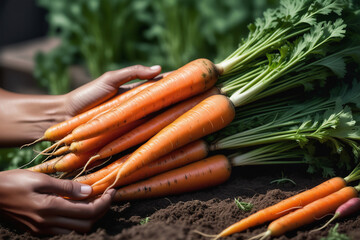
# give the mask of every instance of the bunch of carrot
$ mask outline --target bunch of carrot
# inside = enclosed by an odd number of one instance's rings
[[[79,182],[91,185],[93,189],[92,196],[96,196],[111,188],[118,188],[114,201],[124,201],[193,191],[220,184],[229,178],[232,167],[248,164],[264,164],[269,160],[299,156],[303,153],[293,155],[288,151],[299,147],[299,136],[291,136],[297,143],[291,142],[290,133],[280,137],[269,134],[269,142],[262,142],[267,130],[271,131],[279,126],[288,126],[303,139],[312,137],[321,141],[317,134],[321,134],[329,139],[338,137],[336,132],[325,136],[322,124],[318,129],[308,121],[309,131],[305,132],[299,116],[315,115],[334,107],[335,100],[321,104],[315,103],[316,107],[306,107],[304,112],[296,110],[293,116],[280,109],[286,107],[271,101],[261,104],[261,100],[303,85],[310,85],[317,81],[325,81],[330,76],[343,77],[345,70],[335,66],[334,62],[342,66],[351,59],[355,52],[360,52],[358,47],[333,47],[332,42],[344,39],[346,26],[342,19],[337,19],[341,8],[337,0],[321,1],[316,4],[306,0],[292,2],[284,0],[278,9],[266,11],[263,19],[259,19],[251,26],[248,37],[241,46],[225,60],[217,64],[205,59],[197,59],[181,67],[157,81],[150,80],[135,88],[66,121],[50,127],[41,139],[54,142],[52,146],[40,153],[53,158],[28,169],[49,174],[58,172]],[[290,216],[301,210],[289,213],[292,208],[301,206],[309,212],[313,212],[312,203],[341,190],[342,199],[318,213],[304,217],[304,223],[329,211],[335,211],[334,207],[357,195],[358,188],[345,187],[346,183],[358,180],[359,172],[355,171],[346,178],[336,178],[312,190],[304,192],[299,195],[260,212],[235,224],[214,237],[219,238],[271,220],[273,216]],[[285,118],[257,127],[253,125],[246,130],[233,135],[227,131],[246,118],[246,114],[264,114],[264,104],[274,111],[284,113]],[[291,224],[287,229],[276,229],[284,224],[275,223],[269,226],[269,231],[258,237],[264,238],[271,235],[278,235],[296,226]],[[256,150],[243,154],[238,152],[226,156],[215,151],[221,149],[233,149],[238,150],[247,146],[258,146]],[[322,22],[322,15],[337,15],[335,21]],[[350,145],[353,144],[353,138],[346,136],[344,141]],[[210,134],[216,137],[215,141],[205,141]],[[286,100],[287,105],[298,96],[294,95]],[[298,129],[294,129],[293,123],[300,125]],[[336,126],[327,124],[326,130]],[[219,135],[214,134],[225,128]]]
[[[209,146],[201,139],[226,127],[233,121],[239,108],[244,105],[303,84],[309,84],[317,80],[324,80],[338,69],[327,62],[334,62],[334,56],[326,61],[326,57],[341,50],[329,47],[332,41],[344,39],[346,25],[341,19],[325,22],[321,20],[321,15],[340,14],[339,7],[336,0],[331,0],[325,5],[315,5],[305,0],[294,3],[284,0],[278,9],[265,12],[263,19],[257,20],[250,30],[249,35],[245,42],[225,60],[217,64],[205,59],[197,59],[172,72],[158,81],[148,81],[141,85],[77,116],[49,128],[41,139],[56,142],[41,153],[56,157],[28,169],[45,173],[63,172],[76,174],[75,181],[90,184],[93,188],[93,196],[103,193],[108,188],[129,185],[118,190],[116,200],[155,196],[192,190],[221,183],[229,177],[231,166],[238,166],[236,162],[222,155],[208,156]],[[98,167],[113,156],[120,157],[103,168]],[[86,175],[82,174],[92,168],[100,170]],[[318,58],[317,52],[323,52],[322,59]],[[344,54],[339,54],[339,59],[343,61],[346,49]],[[221,178],[216,169],[221,169]],[[137,181],[151,177],[143,182]],[[135,192],[143,192],[143,196]],[[354,49],[346,51],[353,53]],[[134,194],[130,198],[128,193]],[[207,179],[200,178],[206,175]],[[174,185],[179,186],[177,191]]]

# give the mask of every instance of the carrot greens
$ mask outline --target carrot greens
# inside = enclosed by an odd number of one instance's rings
[[[228,156],[233,166],[290,163],[304,163],[309,164],[308,172],[313,172],[317,169],[322,169],[324,176],[334,176],[333,165],[344,166],[348,168],[353,165],[351,158],[358,159],[360,151],[359,143],[360,137],[360,130],[359,113],[357,105],[360,97],[360,84],[355,81],[350,85],[343,83],[332,89],[331,93],[324,94],[304,100],[304,96],[296,95],[276,98],[269,104],[265,102],[255,102],[237,110],[235,120],[221,131],[212,134],[205,139],[210,143],[210,151],[223,150],[234,150]],[[328,154],[340,155],[340,161],[333,161]],[[319,151],[326,149],[326,155],[322,152],[319,157]],[[349,152],[352,156],[348,156]]]
[[[318,25],[320,16],[333,13],[340,15],[342,10],[342,6],[339,1],[335,0],[319,1],[314,2],[307,0],[294,1],[288,0],[282,0],[278,8],[265,11],[262,18],[257,18],[253,24],[248,25],[249,33],[246,39],[244,39],[238,49],[221,63],[222,64],[225,75],[233,74],[246,67],[248,63],[257,58],[263,56],[272,49],[283,45],[286,41],[308,32],[312,26]]]

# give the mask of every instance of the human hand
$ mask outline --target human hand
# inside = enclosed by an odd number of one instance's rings
[[[137,85],[138,84],[130,84],[122,86],[123,84],[135,79],[139,79],[143,80],[147,79],[151,79],[159,75],[161,71],[161,67],[157,65],[152,67],[147,67],[140,65],[136,65],[129,67],[118,70],[106,72],[101,76],[95,80],[88,83],[76,89],[65,95],[66,111],[71,117],[79,113],[89,109],[103,102],[113,96],[124,91],[128,90]]]
[[[69,200],[59,196],[68,197],[74,199],[80,199],[88,196],[92,191],[90,186],[82,184],[69,180],[65,180],[57,179],[41,173],[37,173],[26,170],[19,170],[0,171],[0,213],[10,218],[33,233],[42,235],[55,234],[65,234],[74,231],[83,233],[88,232],[96,221],[103,216],[109,208],[115,192],[113,189],[105,193],[102,197],[89,202],[80,200]]]
[[[134,79],[151,79],[159,75],[161,68],[160,66],[147,67],[139,65],[133,66],[114,71],[107,72],[98,78],[64,95],[52,96],[54,95],[33,95],[13,93],[0,89],[0,100],[1,104],[0,111],[0,146],[19,146],[33,141],[43,136],[46,129],[55,124],[68,119],[92,107],[101,103],[119,92],[127,90],[135,85],[132,84],[121,86],[124,83]]]

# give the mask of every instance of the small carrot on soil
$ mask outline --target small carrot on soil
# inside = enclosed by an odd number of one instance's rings
[[[321,218],[330,213],[333,213],[339,206],[343,204],[347,201],[352,198],[357,197],[358,193],[360,189],[360,185],[355,187],[347,186],[333,193],[310,203],[306,205],[302,208],[288,214],[272,222],[268,227],[267,231],[252,238],[253,239],[258,239],[256,238],[264,239],[270,236],[278,236],[282,235],[287,232],[293,230],[297,228],[313,222],[317,219]]]

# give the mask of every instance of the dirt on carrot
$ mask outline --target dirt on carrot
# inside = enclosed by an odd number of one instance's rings
[[[14,224],[1,219],[0,224],[0,239],[17,239],[22,240],[29,239],[36,240],[45,239],[49,240],[86,239],[109,239],[140,240],[147,239],[166,240],[170,239],[181,240],[202,240],[209,239],[193,233],[194,230],[215,234],[231,224],[259,210],[274,204],[303,190],[311,188],[325,180],[320,174],[310,175],[305,173],[307,169],[297,166],[260,166],[250,167],[233,168],[232,177],[228,181],[220,186],[201,191],[186,194],[132,202],[114,203],[108,213],[96,224],[91,232],[87,234],[79,234],[74,232],[65,235],[42,238],[34,237],[29,234],[14,228]],[[324,224],[331,216],[326,217],[316,223],[288,233],[280,238],[271,238],[275,240],[318,240],[327,235],[330,228],[334,227],[336,223],[339,223],[338,233],[347,234],[352,240],[360,239],[360,215],[341,219],[331,224],[323,230],[310,234],[311,230]],[[225,240],[247,239],[266,230],[267,225],[265,224],[247,231],[229,236]],[[234,201],[234,197],[246,202],[251,202],[254,206],[250,213],[239,210]],[[287,177],[293,180],[296,185],[290,183],[282,184],[270,184],[270,182],[281,177],[282,172],[286,173]],[[148,217],[148,222],[140,225],[140,221]],[[347,172],[339,175],[345,176]]]

